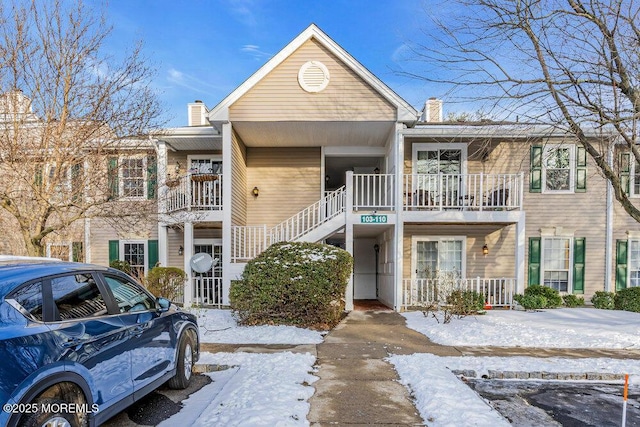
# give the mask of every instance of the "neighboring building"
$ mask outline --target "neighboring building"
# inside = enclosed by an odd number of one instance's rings
[[[188,105],[188,127],[168,129],[156,137],[158,218],[137,226],[135,234],[115,230],[95,220],[86,223],[85,260],[105,264],[114,259],[128,260],[145,269],[156,264],[185,268],[189,276],[183,301],[226,306],[231,281],[238,278],[247,262],[272,243],[285,240],[322,241],[341,246],[354,255],[354,273],[346,294],[347,310],[353,307],[353,299],[376,299],[397,311],[432,299],[435,281],[456,282],[483,292],[492,306],[510,305],[512,293],[521,293],[528,284],[544,284],[565,293],[583,294],[588,300],[595,291],[640,285],[640,228],[614,200],[606,180],[572,137],[551,128],[518,123],[470,122],[443,122],[443,102],[431,98],[419,113],[314,25],[310,26],[233,92],[209,110],[201,100]],[[145,198],[153,191],[156,172],[151,153],[141,153],[119,159],[118,188]],[[632,194],[640,196],[640,164],[630,164],[627,152],[611,152],[611,163],[621,161],[621,170]],[[189,265],[192,255],[205,251],[218,261],[210,271],[196,274]]]

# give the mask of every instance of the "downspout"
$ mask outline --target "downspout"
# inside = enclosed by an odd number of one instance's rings
[[[613,188],[611,183],[607,179],[606,202],[605,247],[605,261],[604,284],[604,292],[610,292],[611,288],[611,280],[613,248]],[[614,148],[615,144],[610,144],[607,155],[607,162],[610,168],[613,169]]]

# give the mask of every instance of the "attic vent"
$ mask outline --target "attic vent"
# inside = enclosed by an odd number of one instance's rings
[[[302,65],[298,74],[298,82],[302,89],[311,93],[316,93],[325,89],[329,83],[330,77],[329,71],[325,65],[318,61],[309,61]]]

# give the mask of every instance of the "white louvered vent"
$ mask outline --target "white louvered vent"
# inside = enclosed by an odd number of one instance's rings
[[[325,89],[329,85],[330,75],[328,69],[324,64],[318,61],[309,61],[302,65],[298,74],[298,82],[302,89],[311,93],[316,93]]]

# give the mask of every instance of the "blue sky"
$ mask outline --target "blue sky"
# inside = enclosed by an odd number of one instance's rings
[[[415,107],[419,109],[426,98],[433,96],[444,97],[443,89],[399,75],[396,71],[411,65],[401,59],[406,52],[405,45],[408,41],[426,42],[423,31],[428,24],[427,11],[435,1],[405,0],[180,0],[113,0],[106,5],[106,14],[114,29],[108,47],[116,51],[124,49],[136,40],[143,40],[145,53],[158,71],[155,82],[168,113],[168,126],[185,126],[187,121],[186,104],[198,99],[211,108],[246,79],[309,25],[314,23],[372,72]]]

